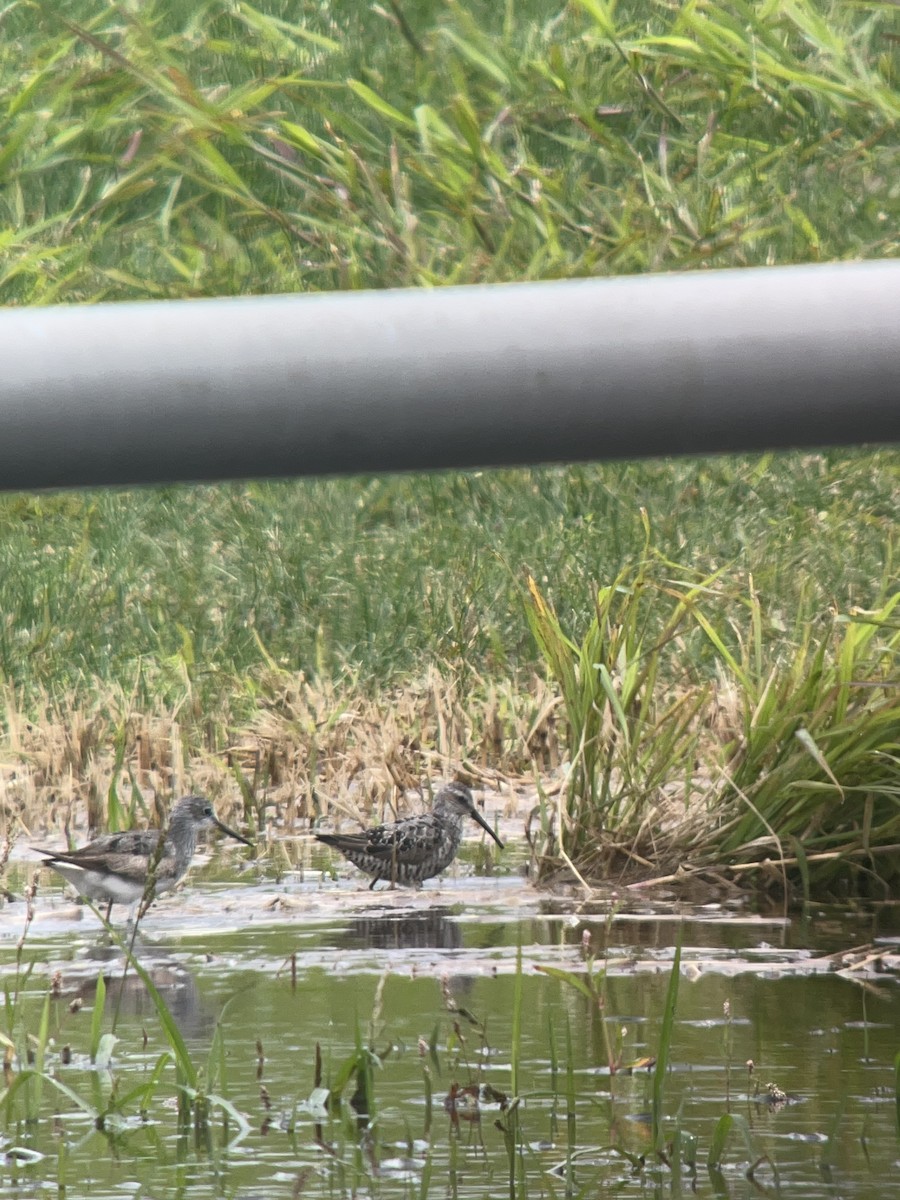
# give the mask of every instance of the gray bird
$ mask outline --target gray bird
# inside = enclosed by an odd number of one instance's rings
[[[469,788],[458,782],[452,782],[439,790],[430,813],[374,827],[360,834],[341,835],[315,834],[319,841],[338,850],[362,871],[372,877],[370,891],[380,879],[402,884],[417,884],[443,871],[456,856],[462,838],[463,818],[469,817],[475,820],[494,840],[501,849],[504,845],[476,808]]]
[[[107,904],[107,923],[114,903],[133,905],[144,896],[151,873],[153,877],[152,895],[158,895],[173,888],[188,870],[196,848],[197,834],[201,829],[212,827],[247,845],[252,845],[248,840],[219,821],[209,800],[200,795],[189,795],[179,800],[173,810],[166,830],[129,831],[102,836],[73,851],[59,852],[34,847],[37,852],[47,856],[46,863],[72,884],[83,897]]]

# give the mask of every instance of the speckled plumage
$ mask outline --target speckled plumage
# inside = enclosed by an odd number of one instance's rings
[[[213,827],[247,845],[251,843],[218,820],[210,803],[204,796],[191,795],[180,799],[173,810],[160,851],[161,830],[130,831],[102,836],[71,852],[57,852],[35,847],[36,851],[47,856],[46,862],[75,887],[80,894],[92,900],[107,903],[107,921],[114,903],[133,904],[144,896],[151,867],[154,875],[153,894],[157,895],[173,888],[188,870],[196,848],[197,834],[202,828]]]
[[[380,880],[409,885],[414,885],[442,872],[456,856],[462,837],[463,821],[465,817],[473,818],[503,849],[503,844],[475,807],[471,791],[463,784],[455,782],[444,787],[438,792],[431,812],[375,827],[360,834],[340,835],[316,834],[318,840],[338,850],[359,869],[372,877],[371,888]]]

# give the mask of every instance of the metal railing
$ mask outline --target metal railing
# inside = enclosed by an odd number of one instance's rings
[[[0,313],[0,487],[7,489],[483,466],[900,440],[900,262],[884,261],[475,287],[5,310]]]

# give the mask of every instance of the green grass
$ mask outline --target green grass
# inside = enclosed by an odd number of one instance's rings
[[[525,615],[525,576],[532,574],[568,628],[583,627],[593,610],[593,589],[644,554],[643,507],[658,552],[703,575],[724,568],[731,580],[752,578],[772,625],[788,633],[801,621],[857,605],[872,609],[897,585],[892,546],[900,464],[894,451],[734,459],[494,473],[29,496],[0,497],[0,667],[7,684],[27,699],[44,692],[59,700],[118,685],[142,703],[183,699],[188,677],[202,706],[211,705],[270,659],[286,670],[338,681],[352,677],[363,691],[380,692],[437,665],[468,680],[528,674],[538,662]]]
[[[538,2],[399,2],[390,13],[350,3],[302,7],[278,0],[258,4],[152,0],[139,6],[80,0],[66,5],[20,1],[4,9],[0,69],[3,254],[0,298],[20,304],[472,282],[886,255],[896,249],[896,229],[888,215],[899,186],[893,131],[897,118],[895,12],[876,3],[699,3],[656,5],[585,0],[557,7]]]

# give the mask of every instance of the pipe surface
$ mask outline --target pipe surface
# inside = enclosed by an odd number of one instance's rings
[[[472,287],[0,310],[0,488],[74,487],[192,480],[489,466],[900,440],[900,262],[881,261]]]

